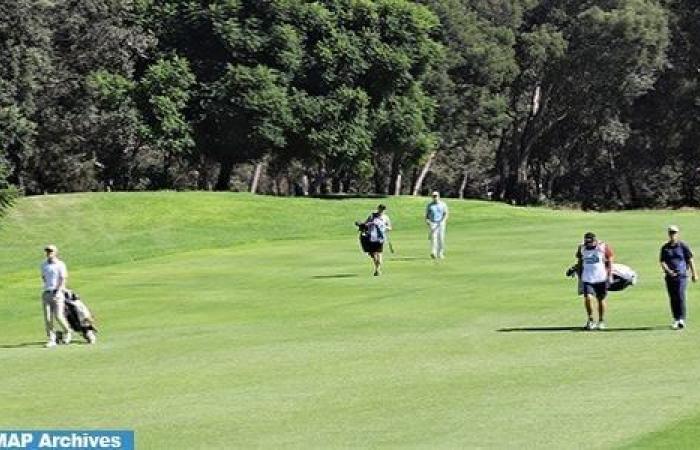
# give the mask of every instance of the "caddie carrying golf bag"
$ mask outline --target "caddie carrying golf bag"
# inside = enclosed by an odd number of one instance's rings
[[[88,308],[76,292],[69,290],[64,290],[65,304],[65,316],[70,326],[75,332],[79,332],[89,344],[95,343],[96,339],[95,333],[97,332],[93,316]]]
[[[378,213],[372,213],[365,222],[356,221],[355,224],[358,228],[359,232],[359,239],[362,250],[367,253],[374,251],[372,247],[378,244],[383,244],[385,239],[383,225]]]
[[[608,287],[608,291],[620,291],[625,289],[630,286],[635,285],[637,281],[637,276],[636,272],[626,265],[617,263],[612,263],[612,282]],[[567,270],[566,275],[572,277],[578,275],[578,268],[575,264]],[[578,288],[579,290],[579,294],[582,294],[582,284],[579,278]]]

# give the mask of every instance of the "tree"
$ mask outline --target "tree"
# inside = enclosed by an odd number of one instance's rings
[[[425,164],[433,164],[432,175],[428,178],[431,183],[446,193],[462,194],[466,188],[466,180],[482,185],[487,182],[493,162],[487,151],[489,146],[494,147],[501,130],[509,124],[508,105],[509,88],[519,71],[514,49],[516,33],[522,21],[523,5],[516,1],[500,1],[424,0],[426,4],[438,15],[441,23],[438,34],[447,49],[444,63],[431,73],[426,84],[429,91],[436,99],[438,104],[437,121],[441,137],[436,158],[427,160]],[[422,177],[418,177],[414,189],[414,193],[420,193]]]
[[[135,89],[136,101],[144,115],[143,124],[140,130],[141,137],[162,162],[158,175],[152,177],[153,187],[160,188],[172,187],[175,173],[171,173],[178,161],[187,156],[189,151],[194,145],[191,126],[184,114],[191,97],[191,89],[195,81],[194,76],[191,72],[187,60],[175,56],[167,59],[160,59],[148,67]]]
[[[620,152],[620,171],[625,173],[626,201],[634,206],[700,205],[700,173],[696,162],[700,156],[700,84],[698,80],[698,70],[700,63],[700,11],[695,2],[683,0],[664,1],[668,8],[671,33],[671,40],[668,51],[668,64],[650,92],[636,100],[626,115],[630,124],[630,139]]]
[[[607,11],[588,2],[566,2],[562,5],[543,4],[529,12],[529,28],[519,36],[519,58],[521,73],[514,83],[511,107],[514,123],[505,131],[498,158],[503,199],[525,204],[535,200],[544,180],[530,175],[543,171],[533,170],[533,157],[540,165],[554,158],[561,162],[568,159],[568,155],[581,153],[581,149],[600,149],[599,144],[605,143],[603,129],[618,120],[632,101],[650,89],[658,72],[662,68],[668,39],[667,16],[658,2],[643,0],[622,0],[611,2]],[[589,140],[593,134],[604,140]]]
[[[0,4],[0,156],[6,163],[8,167],[7,179],[23,189],[32,181],[27,179],[27,173],[30,169],[28,160],[39,151],[36,142],[37,125],[36,116],[41,98],[51,71],[51,32],[48,20],[50,4],[23,0],[8,0]]]
[[[200,127],[208,132],[208,137],[203,137],[209,146],[209,152],[215,155],[222,165],[216,188],[221,190],[228,189],[233,164],[262,158],[266,153],[285,145],[285,130],[293,122],[285,87],[280,84],[280,75],[274,70],[264,66],[249,67],[242,65],[230,65],[224,75],[210,86],[210,93],[204,105],[205,117]]]

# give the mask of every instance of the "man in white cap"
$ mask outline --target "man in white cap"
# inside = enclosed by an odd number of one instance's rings
[[[435,190],[432,194],[432,201],[427,205],[425,217],[426,223],[429,229],[429,239],[431,242],[431,258],[444,258],[445,242],[446,225],[449,214],[448,207],[444,202],[440,200],[440,193]]]
[[[661,247],[660,258],[660,264],[665,276],[665,282],[670,302],[671,309],[674,321],[671,326],[674,329],[682,329],[686,327],[686,292],[688,272],[690,272],[693,282],[697,281],[698,277],[693,260],[693,254],[688,245],[679,239],[679,227],[675,225],[670,225],[668,229],[669,240]]]
[[[72,337],[70,328],[65,316],[65,301],[63,292],[66,287],[66,282],[68,275],[65,263],[58,258],[58,251],[55,245],[51,245],[45,246],[46,260],[41,267],[43,286],[42,300],[46,333],[48,339],[45,347],[52,347],[56,346],[56,334],[54,328],[54,319],[57,319],[64,331],[63,343],[69,344]]]

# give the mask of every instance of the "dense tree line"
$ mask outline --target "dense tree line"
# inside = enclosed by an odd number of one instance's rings
[[[5,0],[0,6],[0,189],[13,185],[27,193],[112,189],[249,189],[283,195],[311,193],[421,193],[438,188],[448,195],[491,198],[516,203],[571,203],[593,208],[687,205],[700,204],[700,61],[700,6],[693,0],[231,0]]]

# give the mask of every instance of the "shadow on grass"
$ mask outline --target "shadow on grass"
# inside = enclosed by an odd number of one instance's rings
[[[0,349],[26,348],[27,347],[41,347],[45,344],[44,340],[39,342],[29,342],[13,344],[0,344]]]
[[[414,257],[398,257],[390,256],[386,259],[392,261],[399,261],[397,262],[406,261],[414,261],[422,258]]]
[[[323,275],[319,275],[313,276],[310,278],[317,279],[326,279],[347,278],[351,278],[358,277],[358,274],[352,273],[338,273],[340,274]]]
[[[561,326],[557,327],[530,327],[508,328],[502,328],[495,331],[501,332],[623,332],[646,331],[668,330],[669,328],[665,326],[628,327],[610,328],[603,330],[587,330],[580,326]]]

